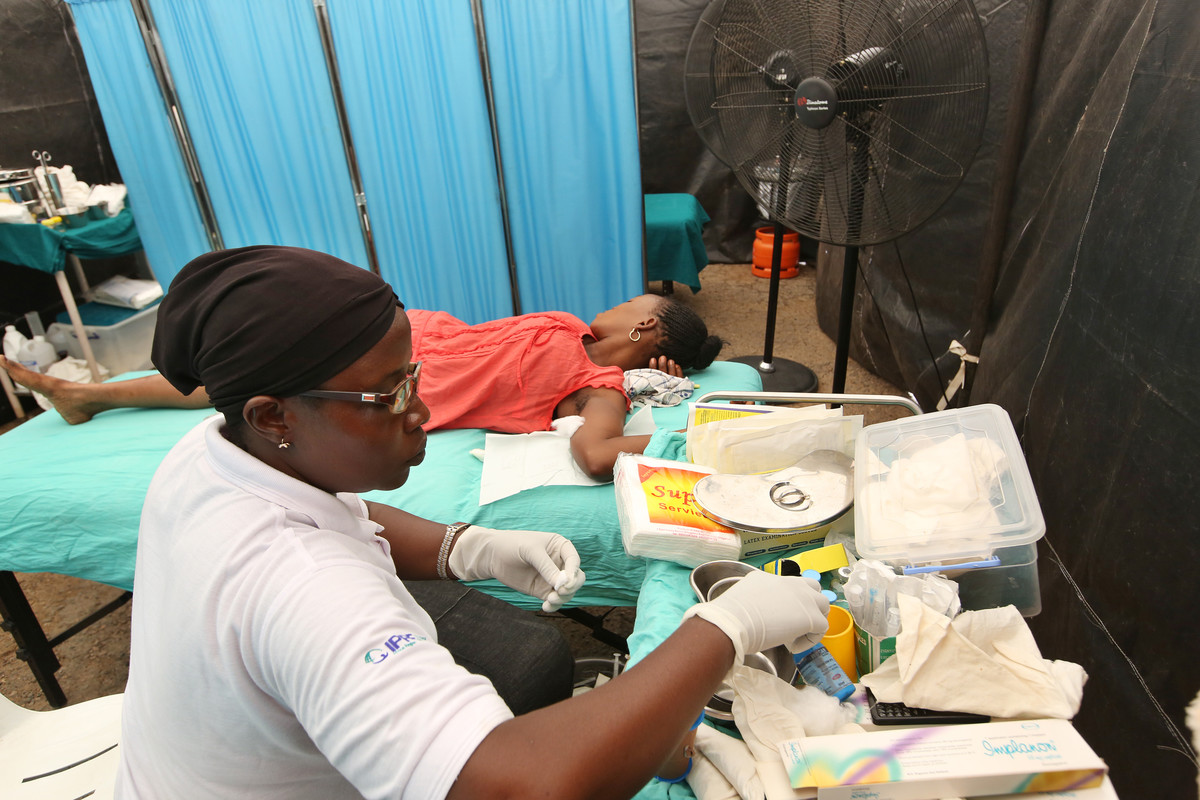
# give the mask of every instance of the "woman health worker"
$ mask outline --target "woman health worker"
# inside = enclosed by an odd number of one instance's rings
[[[278,247],[207,253],[181,270],[163,304],[153,349],[155,365],[184,394],[203,384],[226,413],[208,418],[182,438],[163,461],[148,490],[139,532],[129,681],[125,693],[118,798],[430,798],[629,797],[671,756],[725,673],[748,653],[783,643],[797,652],[820,640],[828,605],[811,580],[754,572],[718,598],[692,607],[677,631],[636,666],[591,692],[515,717],[486,679],[468,673],[437,643],[435,627],[405,589],[405,579],[493,577],[554,605],[583,581],[572,545],[553,533],[491,531],[418,519],[395,508],[362,501],[356,492],[400,486],[423,458],[429,410],[418,393],[409,320],[388,286],[370,273],[329,256]]]
[[[643,294],[596,316],[590,325],[565,312],[539,312],[469,325],[444,312],[409,310],[415,361],[425,362],[422,381],[432,414],[424,429],[483,428],[504,433],[527,433],[549,429],[554,418],[580,415],[584,422],[571,438],[572,457],[588,474],[600,479],[609,479],[619,452],[644,452],[650,436],[625,436],[623,430],[629,403],[624,391],[624,371],[642,368],[657,369],[679,377],[685,369],[703,369],[712,363],[723,345],[691,308],[673,299]],[[95,414],[112,408],[165,406],[201,409],[211,403],[224,412],[220,399],[207,396],[203,387],[184,396],[160,375],[109,383],[79,384],[33,373],[18,364],[0,360],[15,381],[47,397],[70,424],[85,422]]]

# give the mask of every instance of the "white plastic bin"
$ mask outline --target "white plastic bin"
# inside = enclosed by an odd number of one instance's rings
[[[152,369],[151,348],[158,309],[157,303],[137,311],[87,302],[79,307],[81,318],[96,360],[114,376],[129,371]],[[68,356],[84,358],[76,332],[64,315],[48,327],[47,334],[60,334],[67,343]]]

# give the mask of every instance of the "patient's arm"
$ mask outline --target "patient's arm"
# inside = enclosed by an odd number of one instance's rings
[[[651,439],[649,435],[625,436],[623,432],[627,407],[626,397],[621,391],[609,388],[584,388],[567,397],[558,407],[556,416],[581,415],[585,421],[571,438],[570,445],[573,458],[585,472],[597,479],[611,479],[617,455],[623,452],[642,453]]]
[[[194,409],[210,407],[209,399],[202,387],[188,395],[184,395],[176,389],[159,373],[129,380],[100,383],[77,383],[34,372],[17,363],[0,356],[0,367],[6,370],[14,382],[45,396],[68,423],[77,424],[90,420],[96,413],[119,408],[149,408],[160,407]]]

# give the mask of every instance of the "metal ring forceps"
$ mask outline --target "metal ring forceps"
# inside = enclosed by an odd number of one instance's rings
[[[800,488],[787,481],[783,481],[773,484],[769,491],[769,497],[778,507],[790,510],[804,510],[812,504],[812,498]]]

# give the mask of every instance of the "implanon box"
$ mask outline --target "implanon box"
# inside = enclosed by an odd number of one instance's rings
[[[793,788],[816,790],[819,800],[923,800],[946,797],[966,797],[1071,791],[1101,787],[1108,769],[1068,721],[1043,719],[962,725],[934,726],[790,740],[779,746]]]

